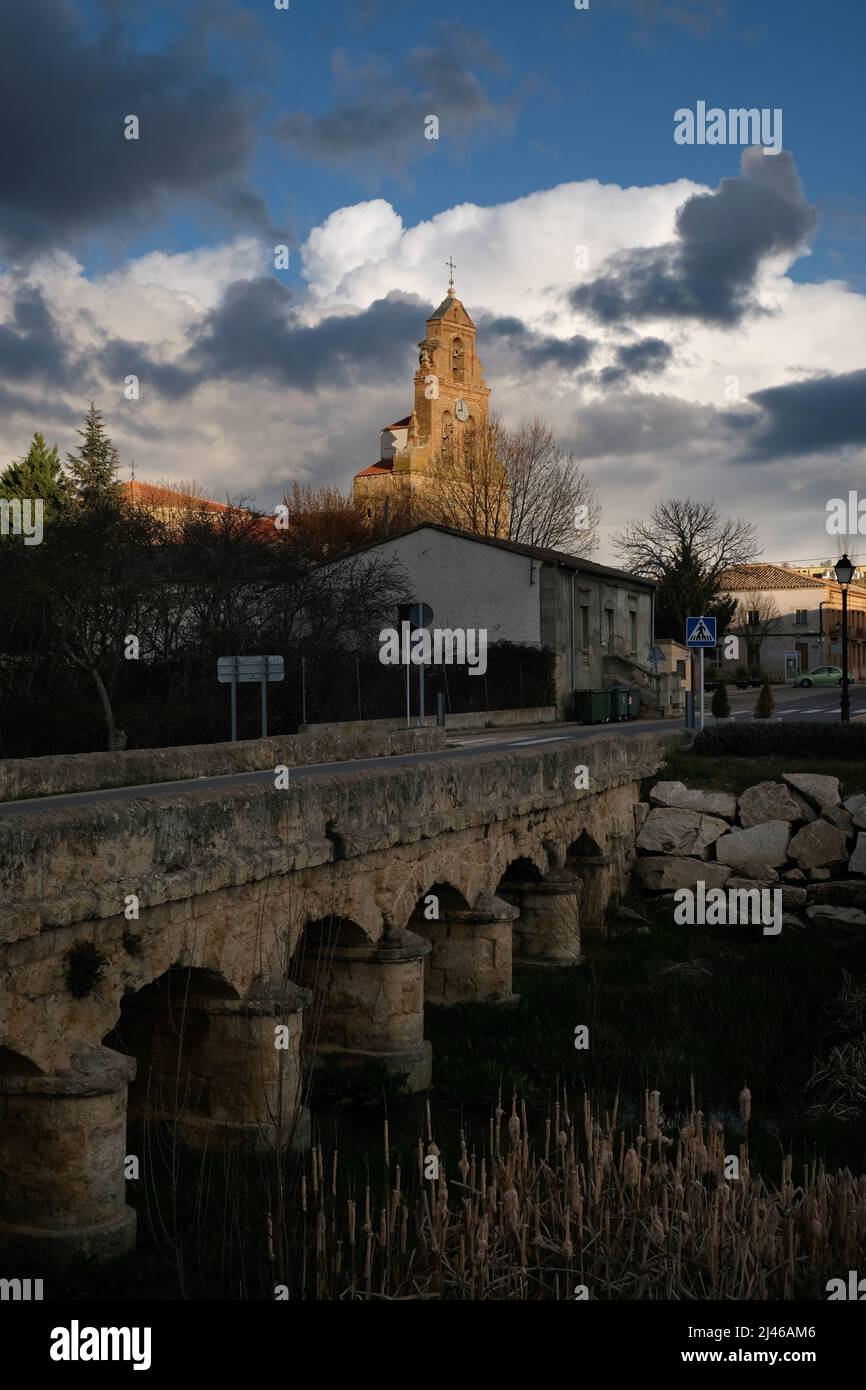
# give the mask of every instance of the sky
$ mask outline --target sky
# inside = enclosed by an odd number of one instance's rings
[[[581,10],[570,0],[442,0],[435,6],[410,0],[226,0],[0,0],[0,111],[7,136],[0,151],[0,465],[22,455],[37,428],[66,453],[93,398],[121,452],[121,477],[197,482],[209,495],[273,507],[292,480],[349,488],[353,473],[377,460],[380,427],[408,412],[424,320],[443,297],[453,256],[457,292],[474,318],[492,407],[509,425],[539,415],[587,474],[602,504],[601,559],[616,562],[615,534],[663,498],[695,496],[756,523],[765,560],[800,562],[863,548],[861,537],[827,535],[827,502],[861,486],[866,458],[866,106],[861,97],[866,8],[834,0],[592,0]],[[699,104],[766,111],[769,154],[715,123],[724,143],[680,143],[674,135]]]

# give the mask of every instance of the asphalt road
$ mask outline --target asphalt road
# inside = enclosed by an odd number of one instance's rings
[[[445,750],[298,767],[291,769],[291,781],[442,760],[477,756],[478,752],[504,754],[521,748],[536,747],[614,734],[626,737],[653,731],[674,731],[683,725],[671,720],[645,721],[597,725],[564,724],[536,726],[475,733],[454,731]],[[211,790],[273,781],[273,768],[260,771],[65,794],[34,799],[0,803],[0,816],[27,814],[142,797],[180,795],[193,791]],[[776,706],[775,719],[831,720],[839,718],[839,690],[835,688],[818,689],[774,688]],[[751,720],[758,690],[730,692],[733,722]],[[851,719],[866,719],[866,685],[857,685],[851,689]],[[706,720],[711,722],[709,693],[706,700]]]

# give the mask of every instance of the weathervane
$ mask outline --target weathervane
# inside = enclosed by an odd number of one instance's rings
[[[453,272],[456,267],[452,256],[446,264],[450,270],[449,291],[453,293],[454,285],[454,277]]]

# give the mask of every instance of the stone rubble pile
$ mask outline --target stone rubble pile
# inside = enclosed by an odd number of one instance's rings
[[[853,795],[842,802],[838,777],[790,772],[780,782],[766,781],[747,788],[741,795],[688,789],[682,782],[660,781],[651,789],[649,801],[635,806],[636,848],[635,882],[638,889],[656,895],[705,883],[707,888],[779,888],[787,927],[811,927],[823,933],[850,935],[866,929],[866,794]]]

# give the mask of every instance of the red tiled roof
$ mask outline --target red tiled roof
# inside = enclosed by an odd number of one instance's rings
[[[387,459],[380,459],[377,463],[366,469],[356,474],[355,477],[363,477],[383,475],[393,472],[393,460]]]
[[[726,592],[792,589],[825,588],[826,581],[812,577],[795,570],[772,564],[755,563],[736,565],[722,572],[719,578],[719,587]]]
[[[135,482],[122,482],[120,490],[128,500],[157,507],[177,507],[202,508],[206,510],[225,511],[231,510],[228,505],[205,498],[192,497],[169,488],[136,480]]]

